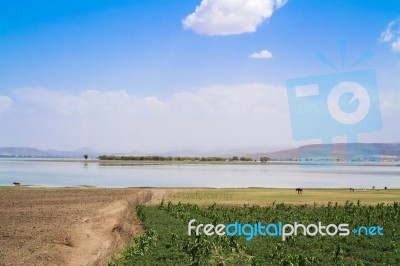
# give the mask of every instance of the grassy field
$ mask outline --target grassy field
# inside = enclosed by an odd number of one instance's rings
[[[297,194],[295,189],[281,188],[249,188],[227,189],[199,188],[150,188],[160,193],[166,202],[170,201],[173,203],[187,203],[196,204],[203,206],[216,203],[220,205],[241,205],[245,204],[250,205],[268,206],[274,203],[284,203],[296,205],[307,204],[312,204],[325,205],[331,202],[343,205],[348,201],[356,202],[359,200],[362,204],[373,205],[379,203],[391,203],[400,201],[400,189],[392,189],[384,190],[380,189],[363,191],[357,189],[353,192],[346,189],[315,189],[305,188],[302,194]],[[11,186],[0,186],[0,190],[61,190],[67,189],[65,188],[34,186],[21,186],[17,187]],[[87,187],[83,186],[79,189],[105,189],[97,187]],[[127,188],[133,191],[141,190],[147,188]],[[76,189],[76,187],[70,189]]]
[[[294,189],[281,189],[259,188],[249,188],[247,189],[167,189],[164,197],[165,201],[170,201],[174,203],[189,203],[201,205],[209,205],[215,203],[225,205],[244,205],[242,204],[266,206],[270,205],[274,202],[279,203],[285,203],[298,205],[303,204],[328,204],[328,202],[343,204],[347,201],[357,202],[359,199],[362,204],[391,203],[396,201],[400,201],[400,189],[376,190],[369,190],[365,191],[361,190],[350,191],[347,189],[304,189],[303,194],[297,194]]]

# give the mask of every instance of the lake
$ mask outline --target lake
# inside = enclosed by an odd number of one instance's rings
[[[60,162],[48,160],[41,161],[9,159],[0,159],[0,185],[12,185],[12,182],[17,181],[24,185],[55,186],[79,186],[86,185],[104,187],[204,187],[227,188],[260,187],[283,188],[303,187],[322,188],[346,188],[350,187],[359,188],[382,188],[386,186],[390,188],[400,188],[400,166],[366,166],[346,165],[327,167],[300,167],[296,165],[281,165],[259,164],[250,165],[214,164],[191,164],[143,165],[103,165],[96,162]]]

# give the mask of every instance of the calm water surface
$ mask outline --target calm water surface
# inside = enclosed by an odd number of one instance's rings
[[[11,185],[15,180],[25,184],[47,186],[72,186],[89,185],[103,187],[220,187],[317,187],[335,188],[340,187],[371,188],[373,186],[380,188],[386,186],[390,188],[400,187],[400,166],[336,166],[324,168],[318,167],[300,167],[296,165],[126,165],[120,166],[112,165],[106,166],[95,163],[73,162],[31,161],[0,159],[0,185]]]

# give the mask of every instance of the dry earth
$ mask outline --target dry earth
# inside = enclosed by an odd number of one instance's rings
[[[18,187],[14,188],[0,188],[0,265],[106,265],[112,254],[119,251],[128,240],[134,235],[142,232],[142,227],[135,218],[134,206],[140,203],[150,203],[159,201],[163,195],[162,191],[139,189],[109,189],[87,188],[37,189]]]

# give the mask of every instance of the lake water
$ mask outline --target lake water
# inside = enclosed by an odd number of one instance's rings
[[[296,165],[213,165],[123,165],[102,165],[98,163],[37,161],[0,159],[0,185],[11,185],[15,180],[24,184],[46,186],[74,186],[87,185],[103,187],[213,187],[217,188],[248,187],[270,187],[291,188],[295,187],[336,188],[342,187],[369,188],[374,187],[379,188],[386,186],[390,188],[400,188],[400,166],[357,166],[353,165],[325,167],[300,167]]]

